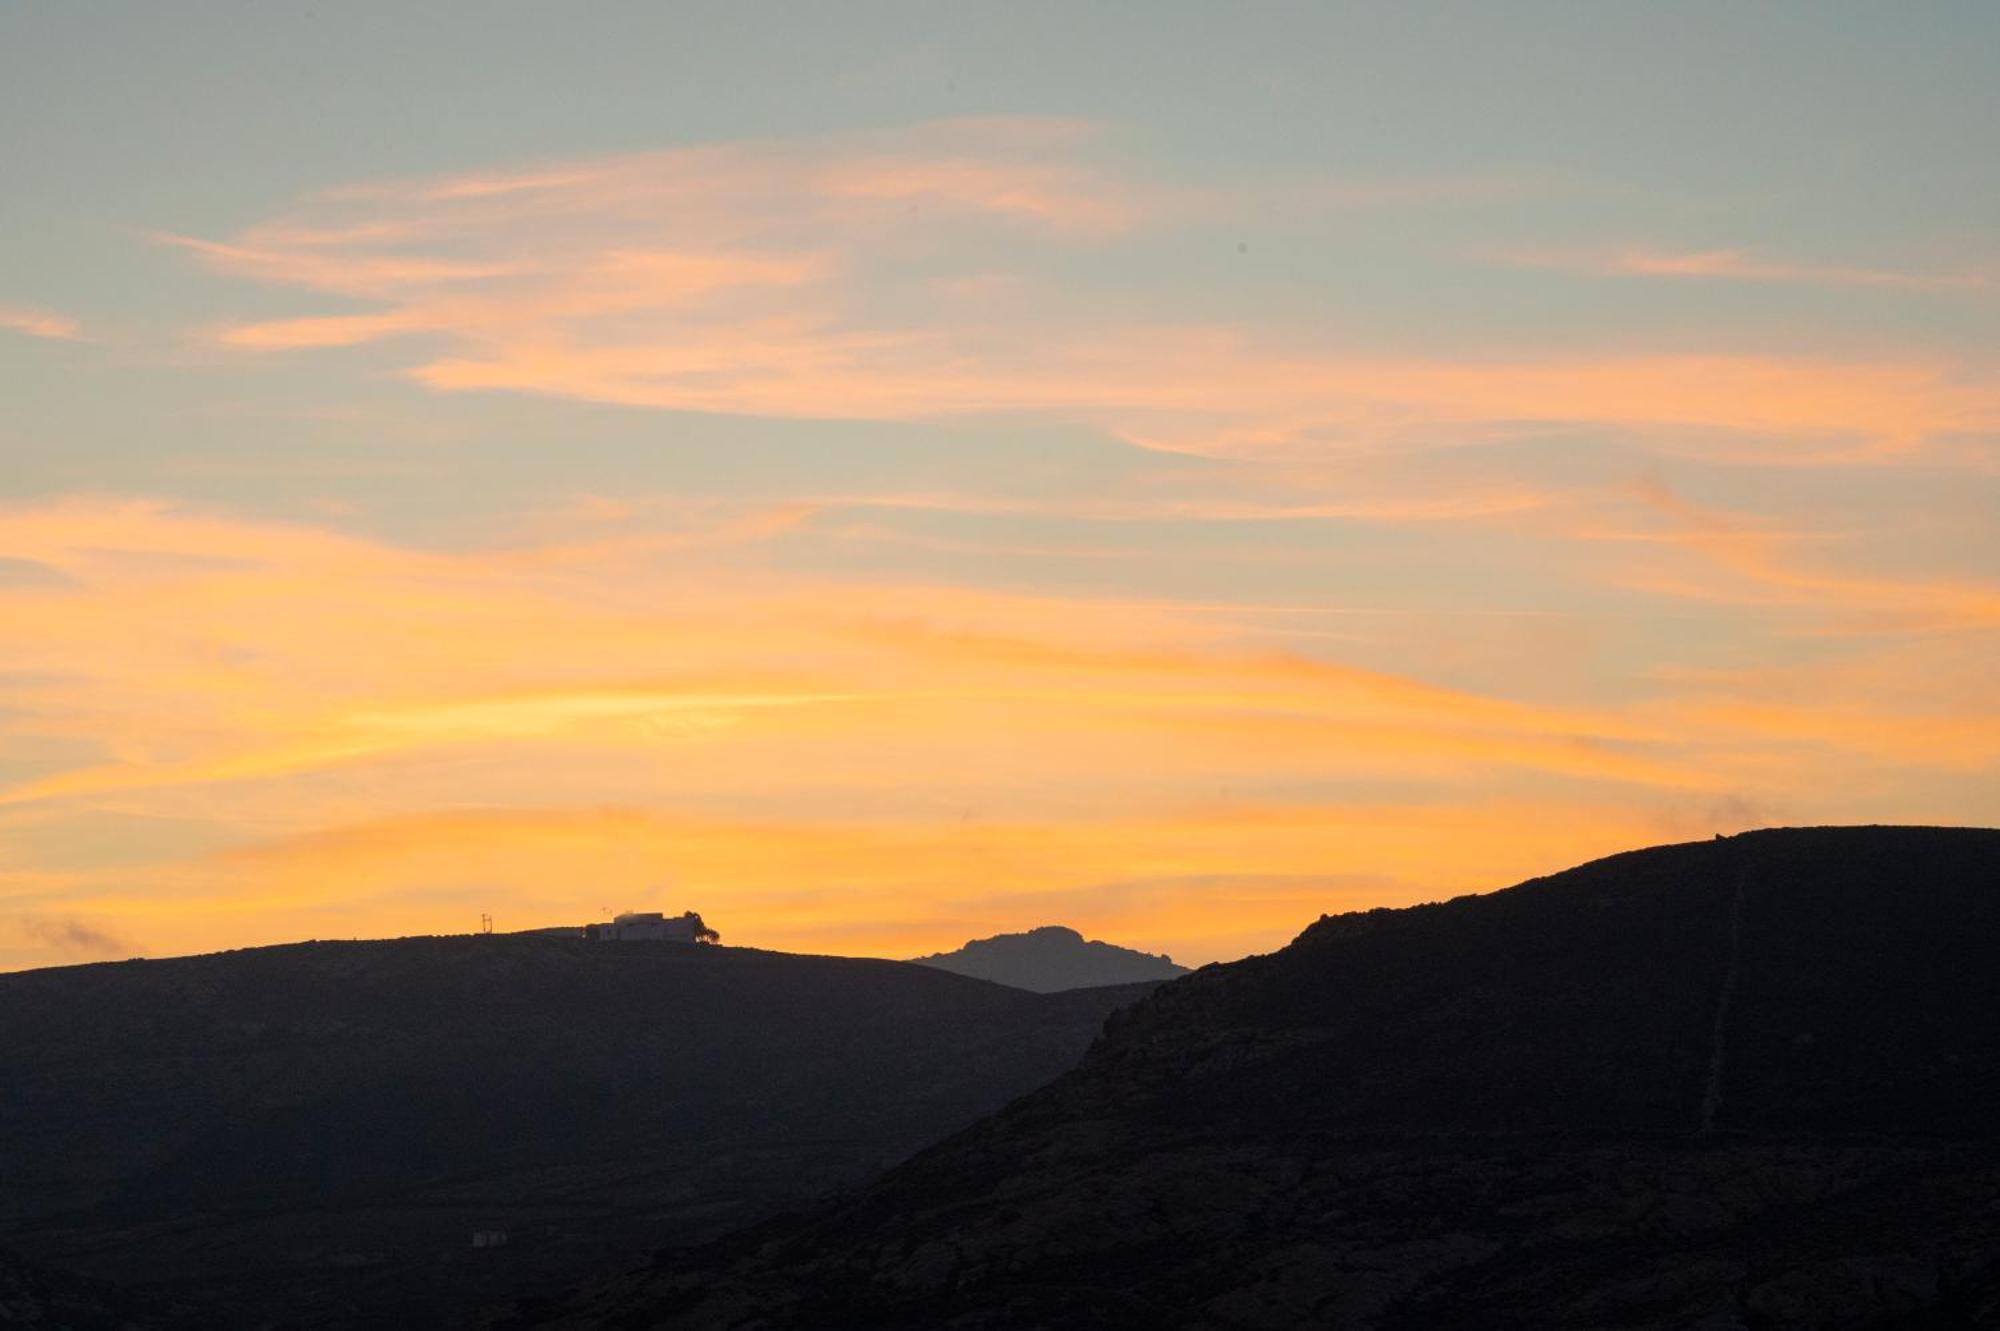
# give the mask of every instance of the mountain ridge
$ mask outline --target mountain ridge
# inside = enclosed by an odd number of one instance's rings
[[[604,1321],[677,1328],[851,1326],[1284,1328],[1320,1324],[1385,1331],[1563,1325],[1732,1328],[1986,1325],[2000,1317],[2000,1140],[1990,1114],[2000,1070],[2000,831],[1872,827],[1776,830],[1624,853],[1492,893],[1407,909],[1322,918],[1281,951],[1194,972],[1114,1017],[1078,1067],[894,1170],[849,1200],[525,1312],[520,1325],[578,1327]]]

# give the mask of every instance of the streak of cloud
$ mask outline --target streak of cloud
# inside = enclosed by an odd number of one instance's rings
[[[1715,670],[1660,671],[1600,701],[1538,699],[1533,674],[1483,669],[1479,688],[1426,679],[1421,652],[1400,672],[1297,652],[1289,621],[1340,607],[1071,597],[744,565],[745,545],[810,538],[795,509],[725,514],[634,500],[583,502],[525,544],[453,551],[402,547],[308,525],[256,522],[151,501],[77,500],[0,509],[0,557],[32,560],[60,577],[0,593],[0,750],[33,758],[0,795],[0,842],[34,833],[36,875],[0,881],[16,903],[50,918],[131,920],[157,949],[451,927],[468,902],[535,924],[596,912],[571,889],[581,881],[644,905],[664,871],[741,936],[778,946],[835,946],[906,955],[1023,923],[1008,904],[1041,891],[1074,922],[1197,960],[1284,941],[1309,916],[1356,897],[1332,878],[1361,874],[1375,903],[1466,891],[1686,829],[1700,811],[1767,805],[1824,814],[1855,788],[1958,788],[2000,763],[2000,730],[1977,665],[1992,627],[1949,600],[1929,607],[1939,632],[1877,632],[1824,662],[1801,659],[1770,679]],[[1799,572],[1791,540],[1743,515],[1715,515],[1655,485],[1625,492],[1624,524],[1563,538],[1728,574],[1828,626],[1915,597]],[[229,850],[131,867],[91,867],[88,853],[128,821],[189,823]],[[1520,514],[1529,524],[1577,522],[1572,505]],[[1120,883],[1235,882],[1229,891]],[[1566,630],[1541,650],[1574,651]]]
[[[139,949],[118,935],[78,918],[26,914],[16,916],[13,922],[17,933],[26,940],[66,956],[80,955],[95,958],[128,957],[140,954]]]
[[[1835,571],[1817,567],[1801,556],[1798,536],[1690,502],[1654,479],[1636,483],[1634,491],[1650,510],[1668,520],[1664,529],[1597,532],[1598,539],[1667,545],[1692,551],[1728,577],[1724,581],[1640,575],[1629,580],[1663,595],[1749,604],[1793,604],[1822,610],[1833,616],[1830,628],[1846,620],[1865,620],[1872,632],[1893,629],[1919,632],[2000,629],[2000,585],[1961,578],[1899,578]]]
[[[474,177],[355,186],[308,200],[300,216],[254,225],[230,240],[170,239],[233,275],[376,307],[237,325],[218,334],[227,345],[268,350],[345,347],[397,337],[405,374],[438,392],[516,392],[656,409],[769,417],[900,421],[1021,416],[1085,424],[1140,447],[1216,457],[1299,460],[1375,452],[1444,430],[1463,440],[1571,425],[1635,433],[1715,433],[1714,460],[1864,460],[2000,430],[2000,386],[1976,370],[1936,356],[1860,359],[1781,353],[1581,352],[1556,346],[1497,354],[1375,355],[1280,324],[1202,321],[1110,291],[1073,290],[1065,265],[1117,239],[1202,225],[1231,204],[1220,192],[1165,187],[1119,168],[1087,125],[1003,118],[825,140],[721,144]],[[1320,187],[1325,206],[1427,206],[1475,185],[1363,187]],[[1785,272],[1733,253],[1644,260],[1659,271],[1778,277]]]
[[[1689,251],[1634,248],[1619,250],[1565,254],[1515,254],[1509,260],[1519,266],[1565,270],[1611,276],[1657,277],[1919,292],[2000,292],[2000,280],[1991,272],[1977,270],[1940,273],[1918,272],[1837,264],[1814,264],[1765,259],[1746,249],[1731,248]]]
[[[0,305],[0,329],[7,330],[42,339],[71,341],[82,340],[82,325],[76,319],[39,309]]]

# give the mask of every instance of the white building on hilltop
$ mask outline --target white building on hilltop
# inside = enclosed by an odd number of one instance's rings
[[[583,937],[595,941],[644,941],[694,943],[718,943],[721,935],[708,927],[697,912],[689,911],[678,917],[668,917],[660,912],[630,912],[618,914],[610,923],[584,925]]]

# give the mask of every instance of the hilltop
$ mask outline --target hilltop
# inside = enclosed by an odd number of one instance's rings
[[[524,1312],[522,1325],[1025,1328],[1058,1326],[1223,1328],[1794,1327],[1976,1326],[2000,1324],[2000,1128],[2000,831],[1836,827],[1775,831],[1628,853],[1480,897],[1321,919],[1281,952],[1197,971],[1115,1017],[1080,1067],[890,1173],[854,1199]]]
[[[1140,996],[1144,986],[1044,996],[902,963],[682,944],[613,943],[520,935],[307,943],[169,960],[110,963],[0,975],[0,1239],[40,1263],[126,1284],[193,1308],[191,1324],[381,1325],[389,1309],[413,1324],[448,1325],[525,1283],[555,1283],[668,1243],[705,1238],[859,1181],[1073,1066],[1113,1009]],[[505,1232],[505,1248],[473,1249],[473,1232]]]
[[[1087,941],[1075,929],[1053,925],[966,942],[960,949],[913,959],[915,963],[1033,991],[1046,993],[1079,988],[1167,980],[1189,973],[1189,968],[1177,965],[1169,957],[1145,953],[1100,941]]]

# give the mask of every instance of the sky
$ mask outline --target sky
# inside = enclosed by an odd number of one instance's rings
[[[1197,964],[1279,947],[1320,914],[1484,891],[1617,850],[1783,823],[2000,823],[2000,6],[1969,4],[148,5],[80,2],[0,7],[0,970],[291,941],[579,924],[615,909],[699,910],[732,944],[901,957],[1051,922]]]

